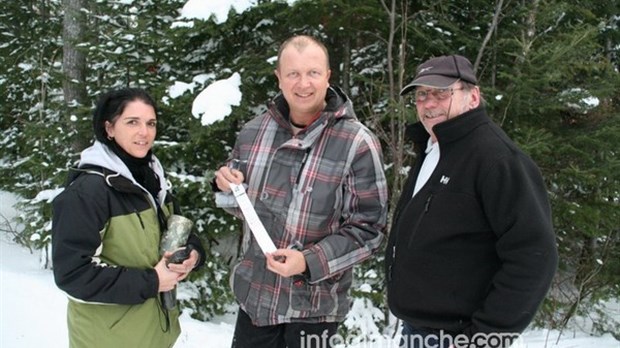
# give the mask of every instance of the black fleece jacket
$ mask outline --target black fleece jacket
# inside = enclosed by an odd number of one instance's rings
[[[557,266],[557,252],[546,188],[538,168],[487,115],[485,109],[477,108],[433,127],[440,146],[440,160],[429,180],[412,199],[412,193],[424,156],[424,151],[429,135],[418,122],[407,131],[419,148],[417,162],[411,171],[396,210],[386,252],[386,267],[389,307],[395,315],[413,326],[466,334],[470,337],[479,332],[521,332],[529,324],[548,290]]]

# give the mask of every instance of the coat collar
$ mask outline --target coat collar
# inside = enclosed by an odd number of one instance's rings
[[[326,98],[325,97],[326,105],[325,109],[321,112],[321,116],[314,121],[305,131],[309,131],[316,124],[321,124],[327,121],[342,119],[353,119],[357,120],[350,98],[337,86],[330,86],[327,91]],[[267,105],[271,115],[281,127],[289,128],[289,106],[282,93],[280,93],[271,101]]]

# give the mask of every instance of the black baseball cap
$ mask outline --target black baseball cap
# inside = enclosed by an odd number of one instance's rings
[[[417,86],[424,86],[436,88],[446,88],[460,80],[477,85],[478,83],[471,62],[466,58],[460,55],[450,55],[432,58],[419,65],[416,71],[416,75],[413,81],[404,87],[400,93],[401,96],[411,91]]]

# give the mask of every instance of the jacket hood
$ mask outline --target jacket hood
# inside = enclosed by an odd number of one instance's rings
[[[93,145],[82,151],[80,160],[77,168],[102,167],[115,173],[109,177],[116,176],[121,176],[129,180],[135,185],[139,187],[146,192],[148,191],[137,182],[134,178],[129,169],[115,153],[107,146],[96,140]],[[164,175],[164,171],[162,165],[155,155],[153,155],[150,165],[153,170],[160,178],[160,190],[158,196],[159,202],[164,202],[165,194],[170,187]]]

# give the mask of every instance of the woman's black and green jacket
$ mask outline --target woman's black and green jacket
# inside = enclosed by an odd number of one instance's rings
[[[141,186],[136,182],[123,162],[105,145],[97,142],[82,152],[78,168],[70,171],[67,188],[53,200],[52,255],[56,285],[70,297],[67,312],[71,347],[171,347],[180,333],[177,307],[167,313],[162,311],[158,293],[158,277],[154,268],[161,257],[159,251],[161,232],[156,205],[160,201],[160,212],[165,218],[173,212],[174,207],[160,162],[153,156],[152,168],[160,178],[161,186],[157,201]],[[201,255],[204,261],[204,250],[196,236],[192,235],[189,242]],[[168,328],[166,315],[170,324]]]

